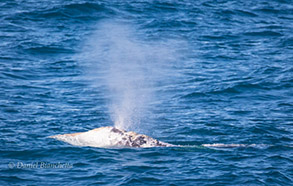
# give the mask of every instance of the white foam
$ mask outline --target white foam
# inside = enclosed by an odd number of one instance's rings
[[[264,147],[267,145],[263,144],[227,144],[219,143],[215,143],[213,144],[204,144],[201,146],[212,148],[232,148],[247,147]]]

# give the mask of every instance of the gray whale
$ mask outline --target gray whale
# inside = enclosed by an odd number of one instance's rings
[[[66,134],[51,136],[48,138],[52,138],[77,146],[85,146],[107,148],[114,148],[119,147],[117,148],[132,147],[140,148],[153,147],[194,147],[198,148],[202,147],[211,148],[235,148],[258,147],[262,147],[267,145],[255,144],[224,144],[220,143],[208,144],[203,144],[199,146],[187,146],[175,145],[163,142],[143,134],[139,134],[131,131],[130,132],[110,126],[102,127],[91,130],[85,132]]]
[[[124,130],[109,126],[105,127],[102,127],[87,131],[78,133],[66,134],[51,136],[50,137],[58,140],[63,141],[72,145],[79,146],[102,147],[165,147],[176,146],[171,144],[160,141],[146,135],[136,133],[132,131],[128,132]]]

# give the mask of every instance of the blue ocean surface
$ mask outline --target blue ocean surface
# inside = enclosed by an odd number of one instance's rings
[[[72,0],[54,0],[50,1],[32,0],[1,0],[0,8],[0,185],[168,185],[172,186],[243,185],[265,186],[270,185],[293,186],[293,4],[291,0],[237,0],[182,0],[114,0],[110,1]],[[178,146],[172,147],[130,148],[100,148],[72,145],[47,137],[59,134],[82,132],[104,126],[112,126],[148,135],[154,138]],[[229,147],[217,147],[213,144],[225,144]]]

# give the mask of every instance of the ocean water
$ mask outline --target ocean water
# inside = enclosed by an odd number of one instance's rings
[[[71,1],[3,0],[0,4],[0,127],[0,185],[187,185],[285,185],[292,185],[293,177],[293,87],[293,5],[291,0],[252,1],[248,0],[231,1],[225,0],[174,1],[130,0],[97,1],[75,0]],[[145,134],[157,139],[181,147],[128,148],[101,148],[73,146],[47,137],[53,135],[86,131],[103,126],[112,126]],[[211,146],[218,143],[228,144],[230,148]]]

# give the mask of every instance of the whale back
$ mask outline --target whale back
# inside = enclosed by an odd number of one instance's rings
[[[146,135],[136,133],[131,131],[129,132],[113,127],[107,126],[109,127],[102,127],[98,128],[85,132],[76,133],[59,135],[51,136],[49,137],[77,146],[81,146],[102,147],[163,147],[172,146],[171,144],[165,143],[150,137]]]

